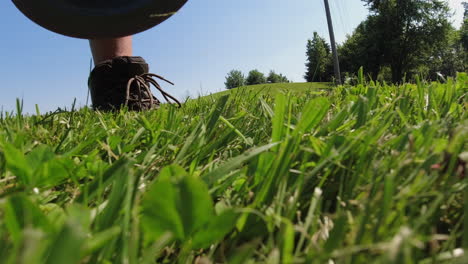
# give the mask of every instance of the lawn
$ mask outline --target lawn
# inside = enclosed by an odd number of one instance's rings
[[[225,95],[233,93],[241,94],[246,93],[255,96],[261,94],[275,95],[278,93],[290,93],[294,95],[300,95],[306,93],[319,93],[325,90],[332,88],[332,83],[328,83],[322,82],[323,83],[316,82],[311,83],[273,83],[244,86],[216,93],[215,96],[221,95]]]
[[[462,248],[468,248],[468,179],[466,175],[468,156],[468,75],[459,74],[457,79],[441,83],[418,82],[399,86],[365,82],[361,77],[357,85],[334,87],[311,84],[264,85],[234,89],[228,92],[187,101],[180,109],[165,104],[157,111],[138,113],[123,110],[117,113],[100,113],[85,109],[24,116],[19,103],[17,113],[1,113],[0,118],[0,263],[340,263],[468,263],[468,257]]]

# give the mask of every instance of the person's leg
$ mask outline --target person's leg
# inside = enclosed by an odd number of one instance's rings
[[[124,37],[109,39],[94,39],[89,41],[94,61],[96,65],[106,60],[112,59],[117,57],[126,56],[133,56],[132,41],[132,36],[128,36]]]
[[[161,102],[151,93],[150,84],[153,84],[163,95],[165,99],[170,98],[180,106],[180,104],[175,98],[161,90],[161,88],[153,77],[161,78],[156,75],[149,74],[149,67],[145,60],[141,57],[133,56],[132,41],[132,36],[110,39],[100,39],[90,40],[90,45],[95,65],[95,67],[91,73],[88,81],[93,107],[95,109],[107,111],[108,110],[116,110],[126,105],[131,110],[148,110],[156,108]]]
[[[126,37],[103,39],[93,39],[89,41],[95,67],[91,73],[88,83],[90,89],[93,108],[101,110],[115,110],[126,105],[132,110],[148,110],[153,108],[160,102],[152,96],[151,90],[141,89],[141,85],[135,79],[129,91],[127,88],[128,81],[136,77],[148,73],[148,65],[143,58],[139,57],[133,56],[132,41],[132,36]]]

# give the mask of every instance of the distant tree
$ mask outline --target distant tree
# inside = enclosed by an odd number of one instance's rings
[[[306,51],[307,60],[306,65],[306,72],[304,76],[307,82],[311,82],[318,81],[320,82],[329,80],[331,75],[328,69],[329,69],[328,65],[331,64],[330,50],[330,46],[326,43],[325,39],[320,36],[315,31],[312,40],[307,40]]]
[[[368,38],[368,41],[376,41],[382,44],[380,48],[383,58],[383,62],[391,67],[392,75],[392,81],[395,83],[400,82],[406,73],[410,73],[419,66],[427,62],[426,54],[433,49],[445,41],[450,28],[450,23],[448,19],[450,15],[448,5],[446,1],[438,0],[390,0],[386,1],[378,0],[362,0],[368,4],[371,14],[368,18],[374,20],[376,32],[372,34],[373,38]]]
[[[436,47],[430,50],[428,50],[425,56],[427,62],[418,66],[418,72],[424,74],[428,78],[434,80],[440,79],[440,75],[445,76],[456,76],[456,72],[464,71],[465,68],[464,63],[464,51],[462,46],[460,42],[460,32],[455,29],[452,26],[447,38]]]
[[[287,77],[280,74],[275,73],[275,71],[271,70],[266,80],[267,80],[268,83],[288,83],[289,81]]]
[[[461,29],[460,28],[461,42],[465,52],[468,52],[468,2],[463,2],[464,10],[464,20]]]
[[[290,80],[285,76],[281,74],[279,75],[280,77],[280,83],[290,83]]]
[[[375,17],[368,17],[365,21],[361,22],[354,31],[352,35],[347,36],[346,40],[343,44],[338,46],[338,52],[339,54],[341,71],[346,75],[353,75],[358,72],[360,67],[363,67],[366,72],[371,76],[373,80],[376,80],[384,63],[383,58],[383,40],[378,39],[378,26]]]
[[[242,72],[238,70],[231,70],[226,77],[225,86],[228,89],[230,89],[238,87],[245,85],[245,78]]]
[[[280,75],[276,73],[275,73],[272,69],[268,75],[267,80],[268,83],[279,83],[280,81]]]
[[[246,79],[246,85],[250,85],[261,84],[266,83],[266,79],[263,73],[255,69],[250,71]]]
[[[462,26],[460,30],[460,41],[464,51],[464,66],[465,70],[468,69],[468,2],[463,2],[464,10],[464,20]]]

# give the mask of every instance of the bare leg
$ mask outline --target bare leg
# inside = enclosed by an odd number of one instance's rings
[[[133,52],[132,45],[132,36],[126,36],[128,37],[123,37],[111,39],[96,39],[90,40],[90,45],[95,65],[96,65],[103,61],[117,57],[122,56],[132,56]]]

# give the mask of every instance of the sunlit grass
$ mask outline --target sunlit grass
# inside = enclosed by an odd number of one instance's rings
[[[468,219],[463,216],[468,207],[468,193],[466,172],[468,128],[467,111],[467,74],[459,74],[458,79],[442,83],[419,83],[396,86],[367,83],[361,78],[357,86],[325,87],[309,87],[305,84],[286,84],[234,89],[226,93],[187,101],[181,110],[165,104],[157,111],[139,113],[123,111],[117,113],[99,113],[84,109],[47,115],[26,116],[2,112],[0,119],[0,263],[330,263],[405,263],[466,263],[468,259],[462,248],[468,245]]]
[[[332,83],[322,83],[316,82],[314,83],[273,83],[244,86],[227,90],[213,94],[207,96],[212,96],[227,95],[233,93],[240,94],[247,93],[251,95],[258,95],[262,94],[267,95],[275,95],[278,93],[290,93],[293,95],[299,95],[310,92],[316,93],[320,93],[328,89],[332,89]]]

